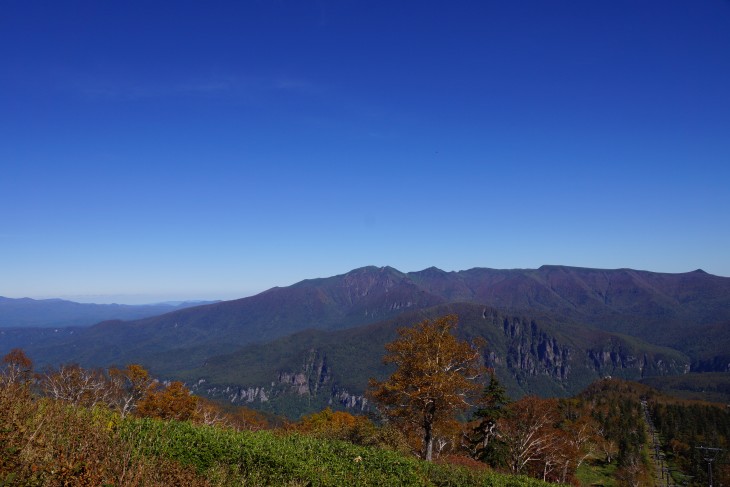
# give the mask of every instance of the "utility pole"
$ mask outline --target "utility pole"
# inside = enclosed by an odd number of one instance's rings
[[[717,456],[722,449],[721,448],[698,446],[697,449],[701,451],[703,458],[708,464],[708,482],[709,487],[713,487],[712,474],[712,463],[717,457]]]

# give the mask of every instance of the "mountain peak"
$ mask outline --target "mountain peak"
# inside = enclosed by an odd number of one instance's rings
[[[539,266],[538,271],[560,270],[565,271],[594,271],[600,269],[597,269],[582,267],[564,265],[550,264]]]
[[[386,275],[390,274],[400,276],[405,275],[400,271],[390,266],[384,266],[380,267],[374,266],[365,266],[358,268],[354,269],[344,274],[344,276],[369,275]]]
[[[434,266],[432,266],[427,268],[420,272],[425,272],[437,274],[446,274],[446,271],[443,270]]]

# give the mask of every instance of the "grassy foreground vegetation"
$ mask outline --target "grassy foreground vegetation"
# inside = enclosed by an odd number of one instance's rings
[[[359,446],[343,441],[319,438],[298,432],[274,431],[238,431],[229,427],[199,425],[189,421],[165,420],[129,415],[125,417],[103,405],[88,407],[72,405],[65,401],[34,396],[27,384],[2,384],[0,388],[0,485],[5,486],[163,486],[175,485],[198,486],[269,485],[314,486],[367,485],[438,486],[539,486],[548,484],[526,477],[502,475],[486,470],[446,464],[428,463],[386,448]]]

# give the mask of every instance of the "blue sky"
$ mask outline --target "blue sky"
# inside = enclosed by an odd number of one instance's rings
[[[0,7],[0,296],[61,297],[88,301],[147,302],[167,299],[234,298],[308,278],[335,275],[363,265],[390,265],[401,270],[538,267],[543,264],[681,272],[699,269],[730,277],[730,1],[724,0],[395,2],[391,1],[72,2],[7,0]]]

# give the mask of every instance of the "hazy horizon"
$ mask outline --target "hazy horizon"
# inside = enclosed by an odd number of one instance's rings
[[[78,303],[143,305],[182,302],[207,301],[223,301],[240,299],[256,295],[274,287],[287,287],[300,281],[283,284],[261,289],[238,292],[228,291],[200,295],[183,293],[179,294],[112,294],[102,295],[98,294],[80,295],[51,295],[29,296],[18,296],[0,295],[7,298],[29,298],[38,300],[49,299],[61,299]],[[329,277],[333,276],[311,276],[301,280]],[[405,273],[421,271],[425,269],[418,269],[405,271],[395,268]],[[650,269],[633,269],[642,271],[657,272]],[[448,272],[452,271],[456,272],[469,269],[460,269],[456,270],[445,270]],[[692,272],[699,269],[694,269],[683,272]],[[551,265],[561,265],[559,264],[547,264]],[[519,269],[529,269],[523,267]]]

